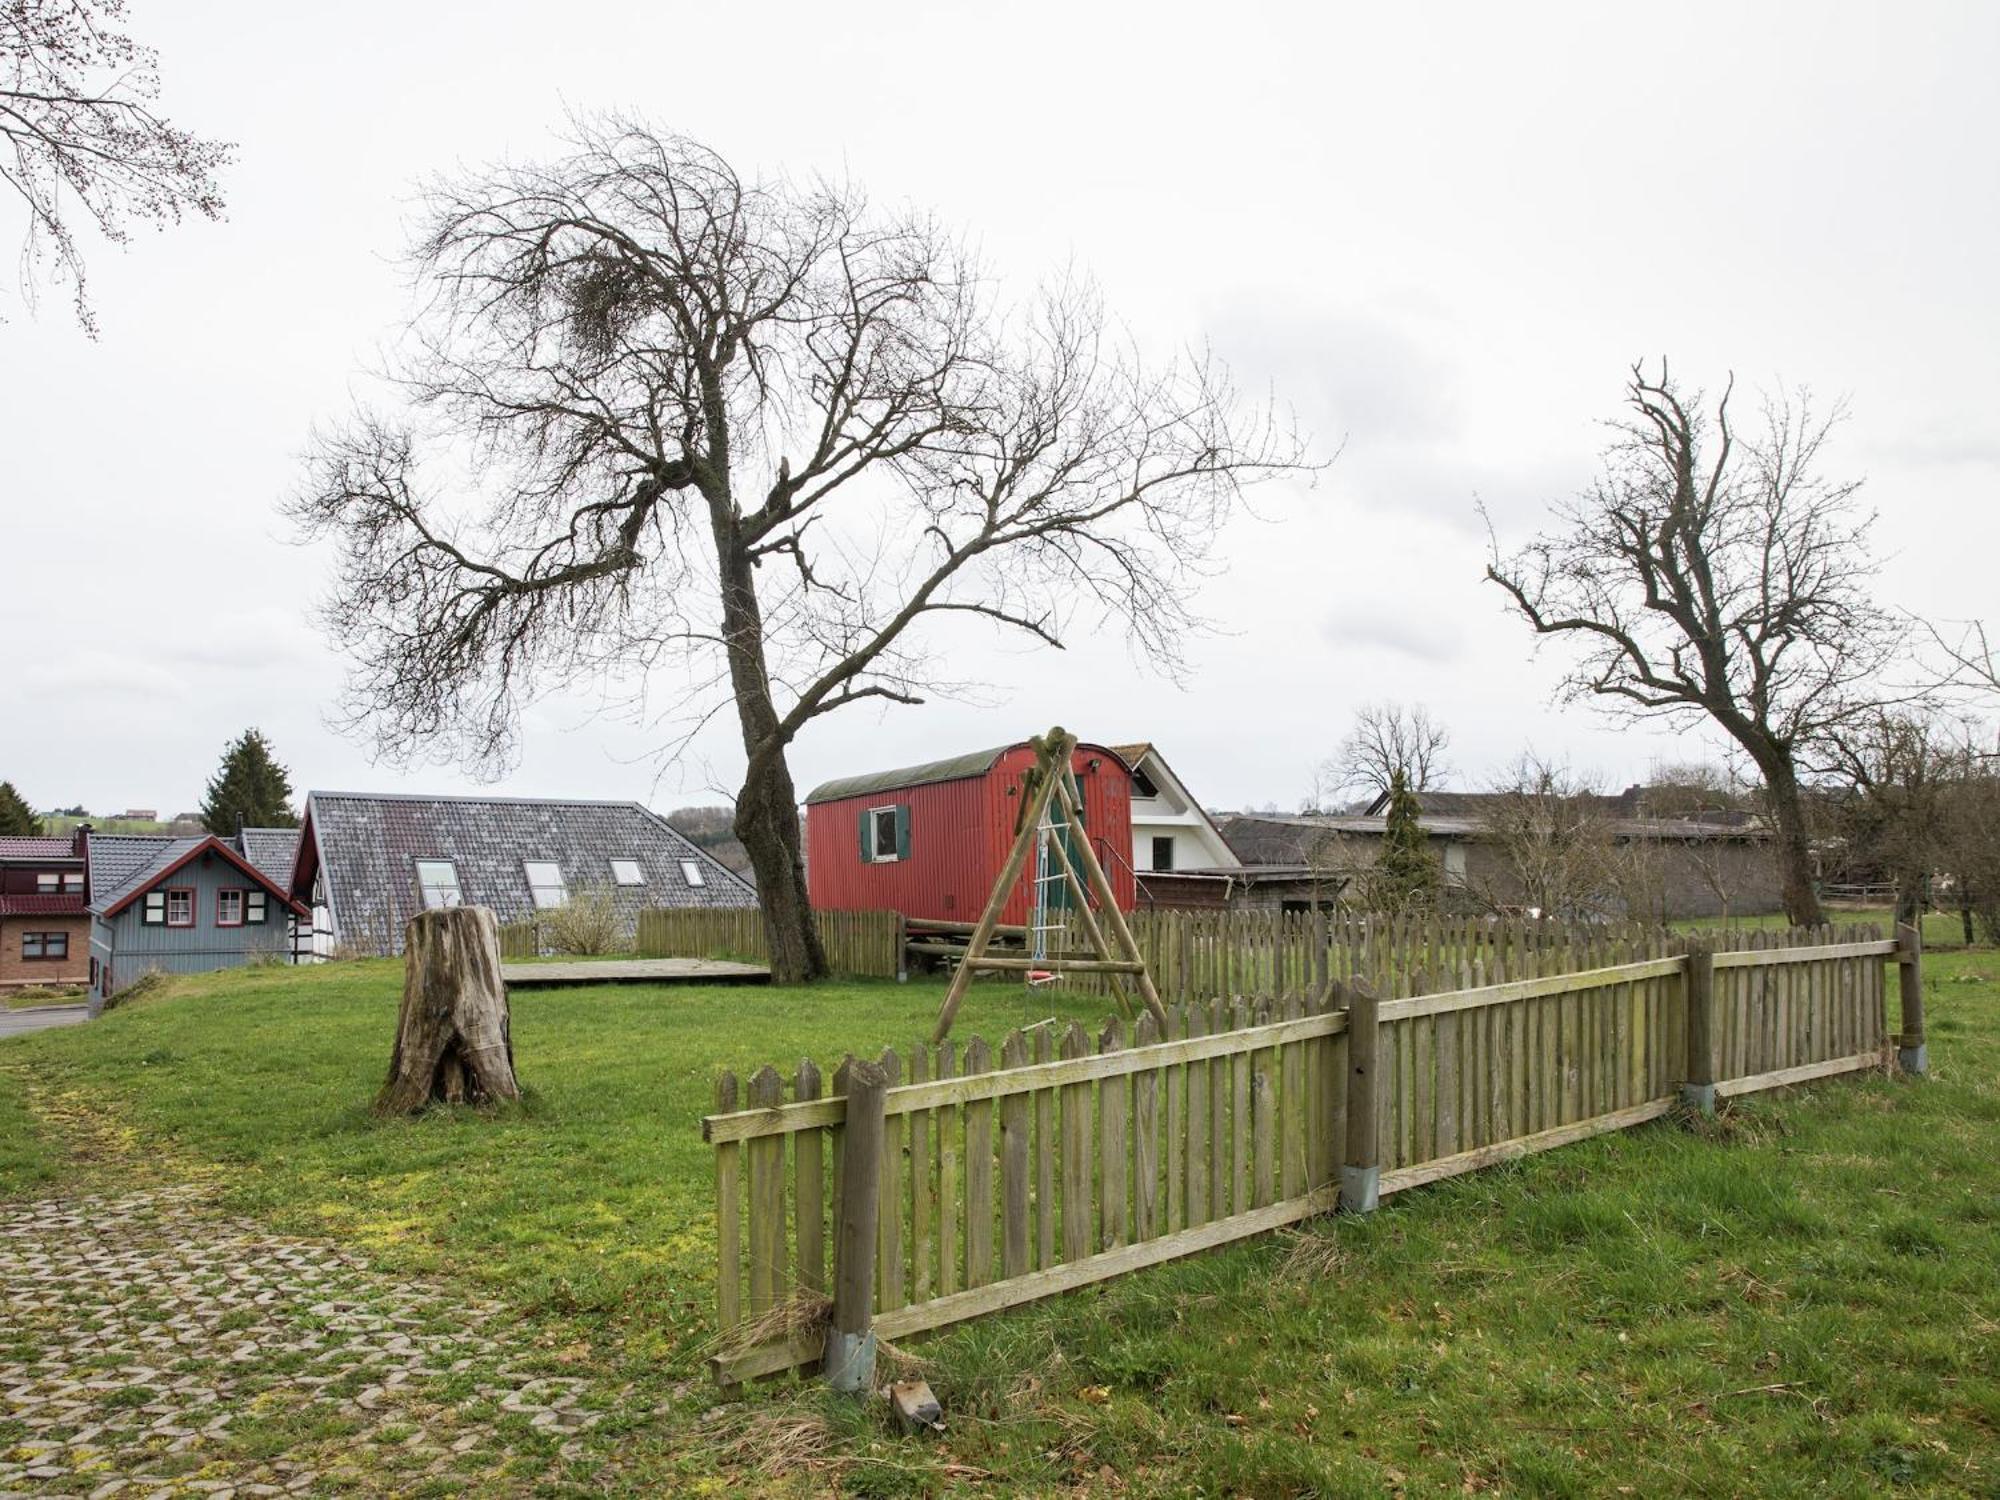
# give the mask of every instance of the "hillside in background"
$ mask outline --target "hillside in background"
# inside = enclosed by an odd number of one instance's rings
[[[747,876],[752,872],[747,852],[733,830],[734,811],[724,806],[681,808],[667,814],[666,819],[671,826],[734,871]]]

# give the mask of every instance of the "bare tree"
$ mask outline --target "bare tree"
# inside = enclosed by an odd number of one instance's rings
[[[25,204],[28,220],[21,265],[23,293],[32,301],[36,272],[50,262],[54,279],[71,283],[77,318],[88,332],[95,332],[75,217],[87,218],[108,241],[125,243],[134,225],[178,223],[187,213],[217,220],[224,207],[216,175],[229,161],[233,147],[177,127],[153,110],[160,91],[156,54],[118,29],[125,17],[125,0],[0,0],[0,178]]]
[[[1399,775],[1411,793],[1434,789],[1450,771],[1444,756],[1450,742],[1449,730],[1432,716],[1424,705],[1407,706],[1392,702],[1366,704],[1356,710],[1350,732],[1323,768],[1319,780],[1350,793],[1365,792],[1372,798],[1388,793]]]
[[[1613,908],[1623,893],[1613,828],[1598,790],[1561,765],[1528,753],[1495,788],[1481,815],[1480,837],[1499,857],[1499,878],[1488,878],[1479,893],[1494,908],[1527,907],[1540,917],[1565,920],[1602,915]]]
[[[807,900],[789,746],[814,719],[855,703],[915,703],[955,685],[935,626],[974,621],[1060,647],[1072,621],[1121,621],[1144,652],[1171,669],[1197,619],[1188,604],[1212,540],[1249,483],[1300,467],[1301,450],[1266,408],[1243,409],[1220,370],[1198,355],[1152,368],[1109,332],[1095,295],[1066,280],[1020,310],[1005,310],[963,247],[924,216],[875,210],[845,186],[744,180],[714,151],[624,117],[575,120],[571,153],[547,165],[503,166],[433,189],[413,267],[430,296],[398,373],[411,403],[397,418],[366,416],[319,441],[294,512],[307,534],[338,541],[338,585],[324,616],[355,662],[348,708],[387,752],[444,754],[495,767],[510,755],[520,702],[547,684],[587,684],[641,706],[651,670],[673,666],[695,721],[733,704],[746,763],[734,821],[757,876],[775,978],[797,981],[825,971]]]
[[[1819,416],[1806,393],[1768,403],[1756,436],[1740,438],[1732,424],[1728,389],[1705,415],[1700,394],[1684,397],[1663,364],[1656,380],[1635,365],[1627,390],[1628,417],[1615,423],[1602,479],[1580,500],[1556,507],[1559,528],[1503,559],[1496,544],[1487,572],[1537,634],[1575,639],[1583,653],[1563,684],[1571,698],[1595,698],[1627,714],[1710,719],[1743,748],[1765,782],[1781,863],[1785,910],[1795,925],[1821,920],[1799,778],[1800,753],[1871,708],[1901,636],[1894,618],[1875,601],[1867,519],[1853,509],[1858,482],[1831,483],[1819,474],[1823,448],[1842,412]]]
[[[1967,727],[1930,711],[1884,710],[1841,726],[1822,752],[1818,770],[1835,779],[1829,821],[1853,855],[1889,876],[1896,886],[1896,919],[1913,924],[1929,900],[1933,878],[1946,863],[1955,817],[1962,812],[1960,793],[1975,764]]]

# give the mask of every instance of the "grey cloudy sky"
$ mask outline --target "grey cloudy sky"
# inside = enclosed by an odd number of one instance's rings
[[[1149,676],[1114,638],[1051,654],[972,632],[951,639],[963,674],[991,683],[980,703],[845,712],[814,724],[793,754],[798,783],[1005,740],[1058,720],[1095,739],[1154,738],[1211,804],[1295,803],[1356,704],[1382,696],[1424,701],[1456,730],[1455,764],[1475,783],[1531,743],[1618,783],[1697,743],[1548,707],[1555,670],[1478,581],[1485,546],[1476,497],[1510,536],[1586,481],[1628,362],[1665,351],[1690,378],[1806,381],[1854,409],[1833,458],[1881,512],[1887,598],[1941,616],[1992,615],[1992,559],[2000,542],[2000,284],[2000,7],[1983,4],[1680,5],[1671,12],[1597,5],[666,5],[352,0],[339,8],[133,0],[132,29],[160,49],[171,117],[242,146],[227,180],[231,216],[91,256],[102,340],[81,336],[58,289],[32,318],[9,298],[0,332],[0,767],[38,805],[192,807],[226,739],[254,721],[271,734],[300,786],[459,789],[455,768],[380,768],[322,724],[343,669],[306,620],[326,562],[289,544],[278,516],[312,423],[344,412],[407,302],[397,263],[414,179],[465,162],[546,153],[566,107],[625,106],[706,140],[746,170],[845,171],[879,198],[926,204],[969,229],[1001,272],[1026,277],[1074,260],[1148,341],[1208,337],[1250,388],[1270,384],[1339,460],[1315,488],[1272,492],[1226,537],[1202,606],[1224,629],[1196,646],[1185,685]],[[741,759],[726,721],[667,768],[647,755],[662,731],[593,717],[588,702],[550,701],[533,710],[513,791],[696,801],[734,783]],[[19,243],[10,200],[0,203],[0,246]]]

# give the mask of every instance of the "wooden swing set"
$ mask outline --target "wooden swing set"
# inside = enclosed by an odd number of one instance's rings
[[[932,1042],[946,1040],[971,979],[978,973],[1018,973],[1031,983],[1051,981],[1069,972],[1108,975],[1113,995],[1128,1021],[1135,1015],[1123,981],[1133,981],[1145,1006],[1165,1035],[1167,1019],[1161,999],[1108,879],[1082,826],[1082,795],[1075,781],[1073,758],[1078,737],[1059,727],[1030,741],[1038,762],[1027,774],[1014,844],[970,937],[943,1001]],[[1036,863],[1036,902],[1028,930],[1030,953],[988,953],[1010,895],[1033,857]],[[1056,928],[1068,933],[1067,924],[1050,923],[1051,891],[1065,891],[1089,948],[1046,952],[1045,933]]]

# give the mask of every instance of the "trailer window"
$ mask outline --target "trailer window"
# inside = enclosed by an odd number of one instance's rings
[[[894,861],[898,858],[897,809],[893,807],[871,809],[869,814],[871,829],[871,857],[875,862]]]

